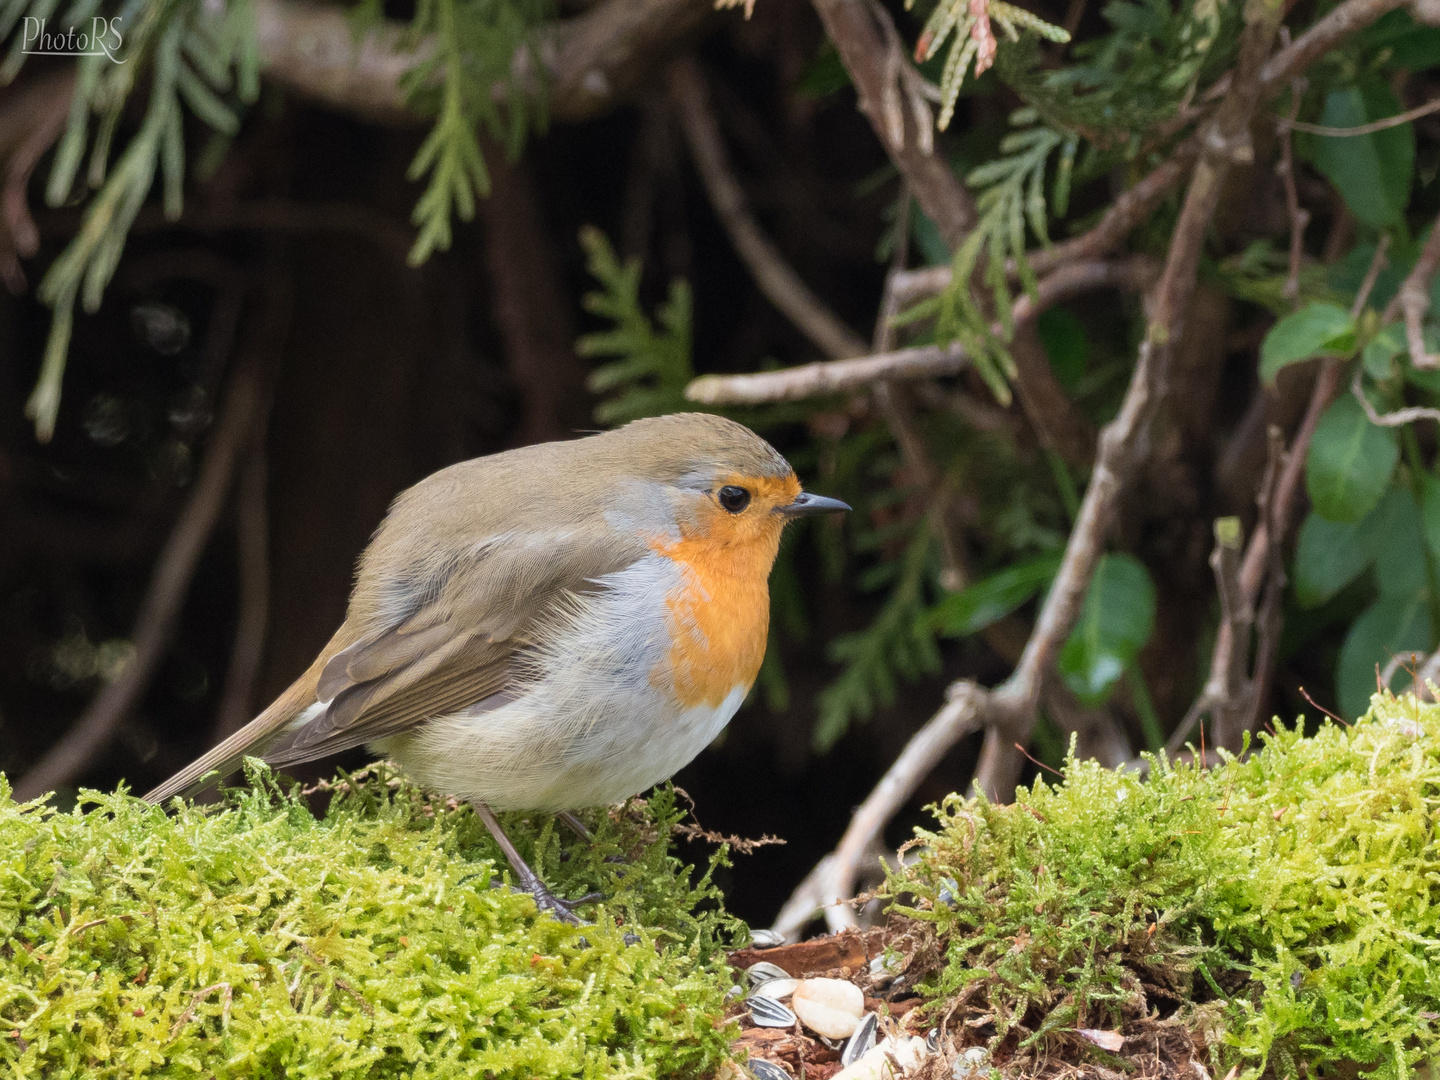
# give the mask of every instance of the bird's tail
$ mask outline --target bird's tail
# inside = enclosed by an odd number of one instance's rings
[[[262,756],[266,748],[315,701],[315,690],[322,664],[319,660],[252,721],[144,796],[147,802],[159,803],[176,795],[189,795],[235,771],[246,756]]]

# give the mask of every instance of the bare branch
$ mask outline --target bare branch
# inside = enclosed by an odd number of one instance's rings
[[[1402,113],[1362,125],[1350,127],[1335,127],[1297,121],[1294,117],[1277,119],[1277,125],[1283,132],[1292,130],[1327,137],[1353,137],[1371,134],[1401,125],[1440,110],[1440,97]]]
[[[1399,315],[1403,317],[1406,330],[1407,344],[1412,363],[1418,369],[1440,369],[1440,356],[1428,355],[1423,336],[1423,320],[1430,307],[1430,289],[1432,280],[1440,263],[1440,218],[1437,218],[1414,266],[1406,278],[1397,294],[1387,306],[1382,316],[1382,325],[1389,324]]]
[[[880,380],[910,380],[954,375],[963,368],[968,358],[959,343],[946,346],[923,346],[852,359],[812,363],[778,371],[730,376],[707,375],[696,379],[686,388],[687,399],[704,404],[751,404],[804,399],[861,388]],[[1144,256],[1117,261],[1096,261],[1065,265],[1039,282],[1036,299],[1022,294],[1013,305],[1015,323],[1026,321],[1052,305],[1106,286],[1135,290],[1154,277],[1155,261]]]
[[[408,110],[400,85],[401,77],[429,55],[434,43],[429,39],[407,49],[403,25],[387,21],[358,40],[342,8],[313,5],[296,0],[255,0],[257,40],[263,74],[287,88],[367,120],[399,126],[426,123],[426,118]],[[607,0],[583,14],[549,25],[542,33],[538,53],[548,72],[547,113],[554,121],[577,122],[600,116],[634,95],[676,43],[701,27],[713,12],[709,0]],[[522,77],[530,65],[529,52],[518,55],[516,65]]]
[[[1292,305],[1298,306],[1300,294],[1300,275],[1302,263],[1304,233],[1312,216],[1308,210],[1300,206],[1295,176],[1295,165],[1291,132],[1288,127],[1281,127],[1280,132],[1281,156],[1278,170],[1282,179],[1290,228],[1289,259],[1288,273],[1282,295],[1291,300]],[[1305,83],[1304,79],[1297,79],[1291,88],[1291,106],[1289,120],[1294,121],[1302,104]],[[1285,45],[1289,44],[1287,28],[1281,27]]]
[[[1262,513],[1245,552],[1236,582],[1239,610],[1253,610],[1268,574],[1272,582],[1284,572],[1278,556],[1293,518],[1303,478],[1304,462],[1319,419],[1338,392],[1341,366],[1336,358],[1323,359],[1308,406],[1288,452],[1277,465],[1272,435],[1270,462],[1261,486]],[[1242,689],[1234,671],[1243,668],[1250,646],[1250,622],[1222,618],[1212,655],[1210,673],[1204,689],[1168,742],[1166,750],[1177,751],[1190,736],[1195,723],[1208,712],[1220,718],[1220,742],[1234,751],[1243,735],[1243,725],[1229,723],[1231,717],[1242,713],[1254,719],[1252,701],[1259,702],[1260,675],[1268,675],[1268,670],[1258,670],[1254,689]],[[1267,621],[1278,617],[1278,598],[1270,604],[1268,594],[1261,627],[1268,639],[1275,636]],[[1264,661],[1266,653],[1257,654],[1257,661]]]
[[[1352,395],[1361,405],[1370,422],[1383,427],[1397,427],[1420,420],[1433,420],[1440,421],[1440,409],[1431,407],[1415,406],[1405,407],[1382,414],[1378,412],[1365,393],[1362,384],[1363,367],[1356,366],[1350,386]]]
[[[909,60],[901,54],[896,62],[895,37],[883,23],[890,16],[866,0],[812,0],[816,10],[856,89],[859,108],[868,119],[922,208],[952,251],[958,247],[978,219],[973,197],[959,182],[945,157],[929,152],[929,132],[922,132],[916,109],[905,110],[899,103],[906,88],[897,82]]]
[[[687,56],[673,61],[666,72],[667,84],[694,160],[715,212],[764,295],[820,350],[834,359],[861,356],[867,351],[863,340],[848,327],[810,290],[756,223],[733,171],[719,128],[709,107],[705,77],[696,60]]]
[[[1261,71],[1261,91],[1266,96],[1272,96],[1305,71],[1313,62],[1331,51],[1352,35],[1363,29],[1390,11],[1403,6],[1407,0],[1344,0],[1293,42],[1270,57]]]

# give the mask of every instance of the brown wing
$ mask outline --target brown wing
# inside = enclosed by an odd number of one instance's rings
[[[391,515],[364,557],[346,622],[305,675],[251,724],[146,796],[154,802],[197,787],[208,772],[232,772],[247,755],[259,755],[278,767],[308,761],[382,738],[505,692],[514,683],[516,654],[545,629],[544,616],[569,595],[591,591],[597,578],[623,568],[645,553],[644,545],[604,529],[505,532],[463,543],[418,547],[390,543]],[[318,702],[327,706],[296,727],[297,720]]]

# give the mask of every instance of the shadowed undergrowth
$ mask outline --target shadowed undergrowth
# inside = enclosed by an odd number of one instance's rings
[[[908,907],[913,974],[929,969],[922,985],[929,1015],[992,1045],[1009,1075],[1046,1070],[1062,1060],[1124,1066],[1076,1029],[1101,1029],[1134,1037],[1166,1020],[1188,1026],[1211,1068],[1286,1078],[1368,1070],[1375,1078],[1402,1078],[1440,1056],[1440,847],[1435,832],[1440,793],[1440,707],[1385,696],[1352,728],[1325,723],[1311,738],[1289,728],[1264,736],[1261,751],[1211,770],[1152,762],[1149,779],[1071,760],[1058,786],[1039,781],[1007,807],[952,796],[938,809],[939,829],[921,836],[920,860],[888,883]]]
[[[702,1075],[722,1061],[730,1039],[719,1028],[725,979],[722,950],[745,928],[724,914],[707,873],[692,885],[691,869],[669,854],[670,829],[682,815],[668,789],[615,815],[593,814],[594,846],[558,836],[550,819],[506,820],[513,839],[561,896],[601,890],[611,898],[592,911],[597,925],[576,929],[536,915],[531,899],[491,885],[509,869],[473,812],[437,801],[381,772],[335,786],[327,813],[317,818],[298,794],[282,792],[266,772],[216,806],[179,808],[168,814],[129,795],[87,793],[73,813],[13,801],[0,783],[0,1060],[10,1075],[36,1077],[307,1077],[664,1078]]]

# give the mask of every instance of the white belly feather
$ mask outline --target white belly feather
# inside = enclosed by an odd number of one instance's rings
[[[680,709],[663,678],[652,684],[652,672],[665,672],[671,641],[665,595],[680,584],[680,567],[657,553],[601,580],[598,592],[578,600],[559,617],[546,646],[530,654],[519,694],[495,707],[465,710],[377,744],[421,784],[456,797],[481,800],[496,809],[555,811],[616,803],[672,776],[716,738],[741,705],[749,687],[737,684],[721,703]]]

